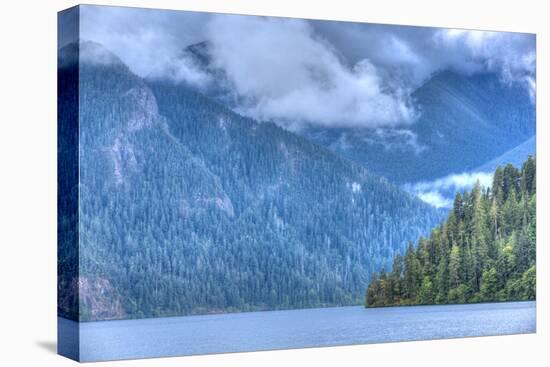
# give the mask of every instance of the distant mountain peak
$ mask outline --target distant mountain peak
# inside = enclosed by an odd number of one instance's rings
[[[184,48],[181,52],[181,56],[192,56],[198,64],[202,66],[202,67],[206,67],[210,65],[212,61],[211,53],[211,49],[212,45],[209,41],[203,41],[198,43],[192,44]]]
[[[415,91],[412,95],[421,112],[417,121],[399,132],[397,128],[389,129],[382,134],[372,129],[312,129],[302,132],[308,139],[325,146],[348,158],[358,162],[377,174],[385,176],[393,183],[402,184],[437,179],[454,173],[470,171],[516,147],[535,134],[535,109],[528,92],[523,86],[503,82],[497,73],[480,73],[465,75],[448,70],[436,74]]]
[[[58,67],[68,67],[80,62],[80,64],[97,65],[105,66],[108,65],[113,65],[121,67],[128,68],[122,61],[120,58],[101,44],[93,41],[81,40],[80,41],[71,43],[58,50]]]
[[[90,41],[80,41],[80,60],[81,62],[97,64],[106,65],[124,65],[121,59],[101,44],[96,42]]]

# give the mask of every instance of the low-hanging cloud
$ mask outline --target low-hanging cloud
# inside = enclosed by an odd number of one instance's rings
[[[198,78],[194,73],[193,64],[185,64],[185,60],[175,69],[175,64],[184,47],[203,40],[204,26],[210,15],[203,13],[183,12],[175,11],[120,7],[84,5],[80,7],[80,39],[98,42],[122,59],[135,73],[141,76],[154,76],[171,74],[175,77],[180,77],[186,73],[189,79],[194,80]]]
[[[137,74],[148,77],[166,77],[200,87],[212,84],[223,74],[232,87],[238,112],[263,120],[272,120],[282,125],[296,129],[308,125],[331,127],[407,128],[420,114],[410,94],[436,72],[447,70],[468,74],[488,71],[498,73],[503,83],[512,84],[517,83],[528,89],[534,102],[535,92],[535,36],[529,34],[456,30],[450,29],[244,16],[129,8],[81,6],[81,38],[101,43],[118,56]],[[181,51],[187,46],[204,41],[209,42],[213,65],[221,72],[214,77]]]
[[[404,185],[405,190],[419,197],[420,199],[437,208],[448,208],[452,206],[454,193],[470,189],[478,182],[483,187],[489,187],[492,183],[493,174],[485,172],[472,172],[468,173],[453,174],[431,181],[424,181],[413,184]]]
[[[437,208],[450,208],[453,202],[451,198],[443,196],[440,192],[434,190],[432,191],[420,192],[416,194],[421,200]]]
[[[353,62],[366,54],[371,55],[370,59],[389,79],[396,83],[407,83],[418,86],[435,73],[444,70],[451,70],[465,74],[471,74],[479,72],[494,72],[499,74],[504,83],[519,83],[534,93],[535,82],[536,40],[534,35],[521,33],[468,30],[390,25],[312,21],[316,30],[331,42],[339,45],[342,52]]]
[[[520,83],[528,90],[533,100],[535,96],[536,53],[534,36],[516,33],[444,29],[437,32],[434,38],[443,47],[451,51],[451,53],[465,55],[465,59],[469,60],[470,66],[475,71],[489,71],[499,73],[503,82],[508,83]],[[460,68],[460,64],[452,65],[456,68]]]
[[[399,88],[387,88],[376,67],[366,57],[350,67],[344,64],[333,45],[316,35],[310,24],[302,20],[222,15],[213,17],[209,23],[207,38],[211,42],[213,59],[216,67],[224,70],[235,91],[246,101],[238,108],[242,113],[264,120],[275,120],[292,127],[306,123],[328,126],[392,126],[411,123],[417,115],[407,90]]]

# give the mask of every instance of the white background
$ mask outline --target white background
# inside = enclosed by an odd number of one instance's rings
[[[56,328],[56,12],[78,3],[71,1],[47,1],[3,1],[0,17],[0,90],[0,366],[68,366],[76,364],[55,354]],[[537,33],[537,57],[538,233],[538,290],[537,335],[528,335],[326,348],[157,359],[95,364],[94,366],[341,366],[531,366],[550,365],[549,269],[550,261],[547,247],[549,235],[548,188],[548,131],[548,109],[544,101],[548,101],[550,36],[545,1],[425,0],[394,1],[338,0],[328,2],[297,0],[256,0],[118,1],[94,1],[98,4],[121,5],[341,20],[528,32]]]

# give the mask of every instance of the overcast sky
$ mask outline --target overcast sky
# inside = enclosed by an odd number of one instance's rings
[[[419,114],[410,93],[436,72],[448,69],[467,74],[489,71],[498,73],[504,83],[516,83],[534,93],[535,83],[535,36],[530,34],[472,31],[341,22],[259,17],[129,8],[82,6],[81,11],[81,39],[96,41],[117,55],[138,75],[168,75],[199,86],[212,82],[195,64],[178,56],[186,46],[203,41],[210,42],[214,65],[224,71],[235,92],[248,103],[240,108],[243,113],[262,120],[272,119],[291,126],[305,122],[326,126],[370,126],[374,127],[403,126],[413,123]]]

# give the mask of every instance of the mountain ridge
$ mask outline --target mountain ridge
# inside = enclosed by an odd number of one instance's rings
[[[517,167],[521,167],[525,159],[530,155],[535,156],[536,154],[536,136],[533,136],[524,142],[501,155],[486,163],[479,167],[474,170],[476,172],[491,172],[495,170],[498,166],[503,166],[509,163]]]
[[[404,251],[407,240],[427,232],[442,219],[442,214],[380,177],[372,174],[364,168],[271,123],[260,123],[237,114],[187,87],[164,81],[145,80],[116,64],[88,62],[80,64],[79,78],[80,94],[80,279],[90,285],[80,307],[80,320],[152,317],[203,313],[360,304],[370,275],[382,267],[388,267],[393,254]],[[118,307],[96,308],[106,304],[99,289],[105,289]]]
[[[387,177],[393,182],[401,184],[435,179],[459,172],[469,171],[497,157],[533,136],[535,132],[535,112],[527,91],[519,87],[505,86],[495,74],[481,74],[469,77],[464,77],[452,72],[440,72],[412,94],[422,113],[418,120],[410,126],[397,129],[341,129],[322,131],[315,129],[306,130],[304,135],[314,141],[329,147],[347,157],[363,164],[374,172]]]
[[[387,178],[392,182],[399,185],[435,179],[460,172],[469,171],[501,155],[535,135],[535,108],[528,91],[522,86],[504,82],[496,73],[483,72],[467,75],[462,75],[445,69],[433,75],[412,93],[412,98],[420,114],[418,119],[409,126],[405,125],[389,128],[318,128],[311,124],[295,132],[311,141],[327,147],[345,157],[361,164],[372,172]],[[213,65],[210,47],[206,41],[185,47],[180,56],[191,59],[203,74],[216,75],[214,85],[210,85],[202,92],[235,110],[239,104],[239,98],[225,79],[222,71]]]

